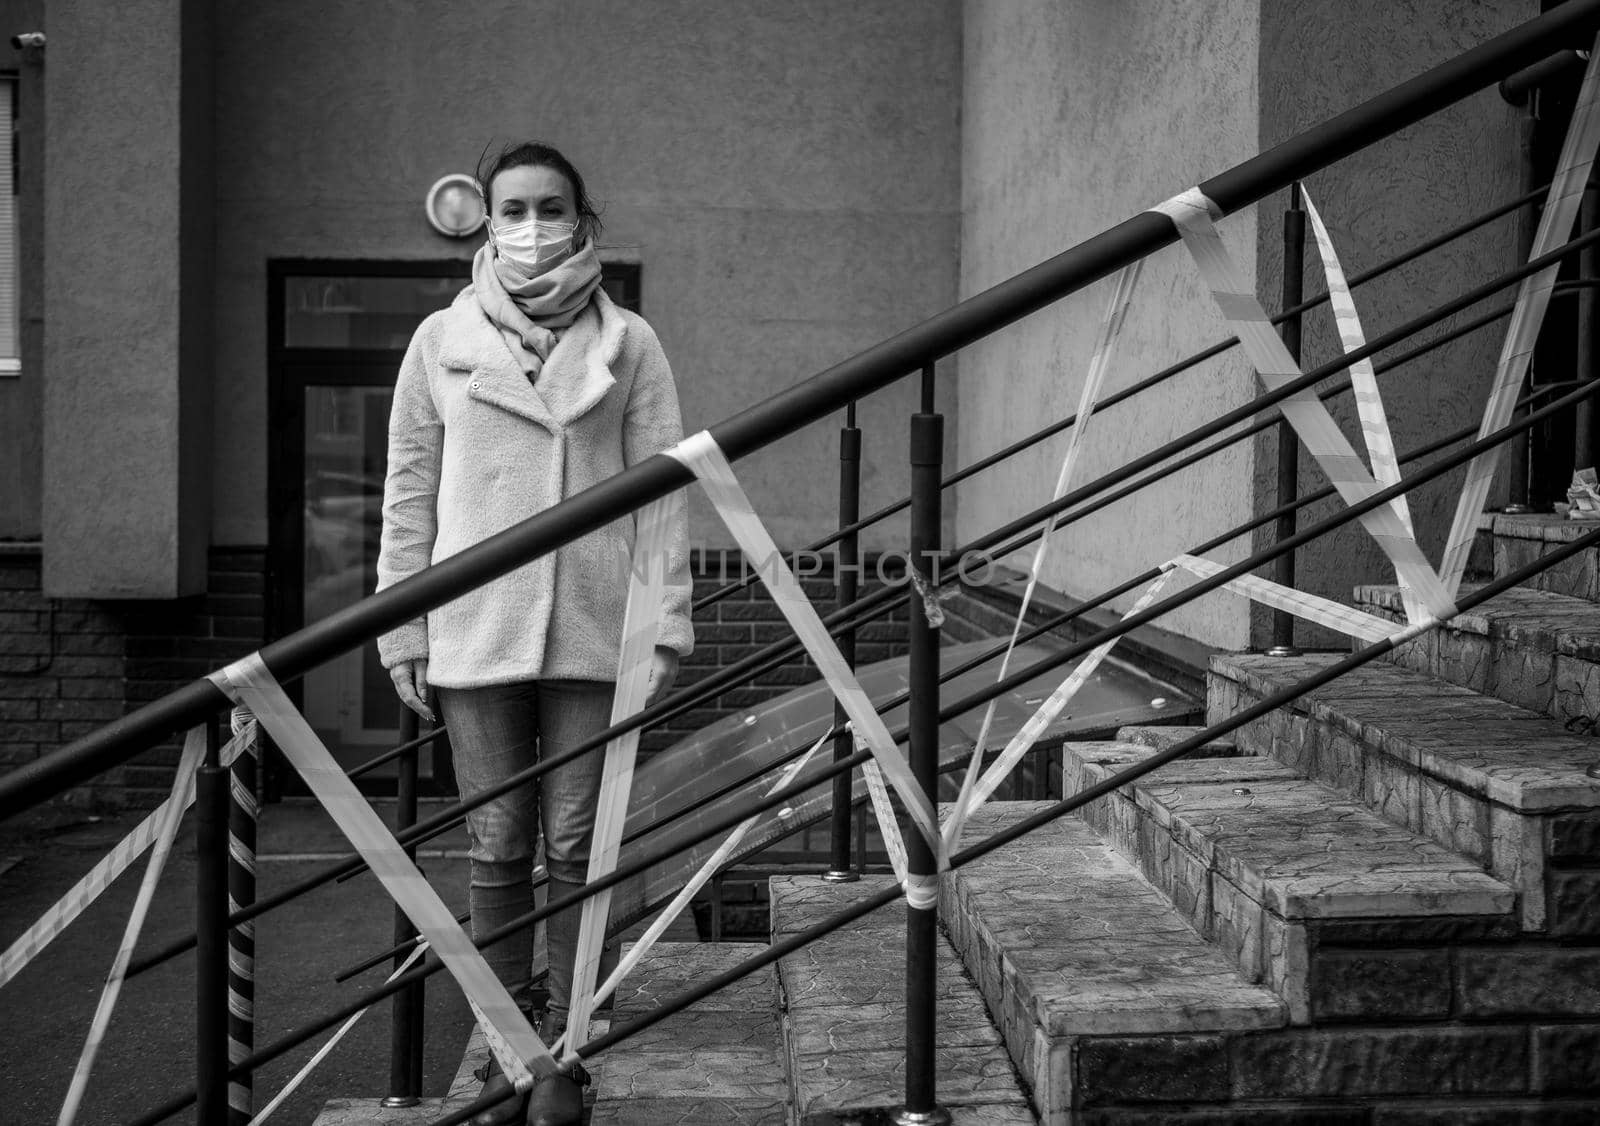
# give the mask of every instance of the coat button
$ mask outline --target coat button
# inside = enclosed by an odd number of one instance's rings
[[[474,379],[469,385],[471,390],[476,390],[480,388],[480,382]]]

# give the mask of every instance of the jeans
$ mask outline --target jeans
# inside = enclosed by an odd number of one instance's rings
[[[542,826],[551,899],[568,894],[585,882],[604,759],[603,748],[597,748],[468,813],[471,878],[469,896],[472,930],[475,940],[533,909],[532,873],[536,842]],[[461,797],[466,800],[535,764],[543,756],[558,756],[608,726],[615,685],[607,682],[572,680],[537,680],[470,689],[436,687],[437,702],[449,731]],[[549,1013],[563,1023],[570,1000],[581,910],[579,905],[547,919]],[[533,949],[532,928],[526,928],[482,951],[492,971],[523,1002],[528,994],[519,987],[530,978]]]

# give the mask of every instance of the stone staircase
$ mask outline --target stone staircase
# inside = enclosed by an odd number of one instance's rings
[[[1512,591],[1377,661],[943,878],[936,1046],[940,1098],[959,1123],[1121,1126],[1323,1123],[1405,1126],[1600,1122],[1600,780],[1588,774],[1600,757],[1593,721],[1600,712],[1600,559],[1587,552],[1533,589]],[[609,1052],[599,1062],[592,1121],[611,1123],[864,1123],[903,1095],[903,909],[895,905],[868,916]],[[1337,653],[1285,658],[1232,654],[1212,658],[1207,717],[1215,721],[1339,659]],[[660,945],[617,1001],[618,1022],[751,953],[751,946]],[[1068,743],[1061,750],[1063,785],[1074,793],[1184,737],[1192,728],[1125,728],[1114,741]],[[785,875],[770,882],[773,936],[792,934],[883,886],[883,876],[843,885]],[[1574,531],[1550,519],[1500,517],[1490,522],[1497,571],[1519,565]],[[1044,807],[1036,802],[991,802],[966,829],[970,844]],[[1399,615],[1392,588],[1360,587],[1355,601],[1375,614]]]

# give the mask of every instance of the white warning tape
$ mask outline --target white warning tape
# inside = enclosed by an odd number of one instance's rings
[[[597,1006],[613,994],[620,984],[637,966],[710,879],[727,863],[749,832],[763,816],[758,814],[746,819],[733,829],[725,840],[697,871],[638,939],[604,982],[594,990],[593,1001]],[[831,736],[829,731],[821,737],[798,759],[786,767],[768,792],[768,796],[789,786]],[[573,1027],[569,1020],[569,1028],[551,1047],[557,1054],[565,1049]],[[576,1057],[570,1053],[563,1063]]]
[[[1576,219],[1600,139],[1600,39],[1597,35],[1567,131],[1556,174],[1547,195],[1530,254],[1530,260],[1553,251],[1568,238]],[[1508,425],[1558,276],[1559,264],[1553,264],[1522,281],[1512,311],[1478,436],[1484,439]],[[1440,574],[1450,592],[1458,590],[1503,445],[1479,453],[1470,463],[1441,561]]]
[[[1245,574],[1223,583],[1222,588],[1271,607],[1370,643],[1386,640],[1398,634],[1402,629],[1393,622],[1319,596],[1300,591],[1253,575]],[[1225,571],[1224,565],[1185,553],[1166,563],[1165,568],[1181,568],[1202,578],[1208,578]]]
[[[172,798],[168,797],[148,815],[0,955],[0,988],[8,983],[118,879],[157,837]],[[240,752],[256,736],[252,728],[228,741],[219,754],[223,766],[230,765]],[[184,809],[194,799],[191,788]]]
[[[915,826],[935,856],[941,870],[948,865],[931,796],[917,783],[906,761],[769,534],[755,512],[717,443],[707,431],[700,431],[665,452],[690,469],[699,480],[713,506],[746,556],[754,562],[758,574],[849,718],[856,735],[865,742],[881,772],[901,798]],[[882,824],[886,838],[892,821]]]
[[[554,1074],[557,1065],[527,1019],[439,897],[285,693],[256,652],[210,677],[227,696],[248,706],[394,900],[417,927],[459,984],[476,1012],[504,1073],[522,1090],[532,1085],[534,1074]]]
[[[1272,391],[1301,376],[1302,372],[1273,328],[1268,317],[1219,237],[1212,221],[1218,210],[1196,187],[1153,209],[1170,217],[1194,259],[1218,307],[1235,332],[1265,386]],[[1311,389],[1303,389],[1279,403],[1280,410],[1346,503],[1355,505],[1381,490],[1318,397]],[[1389,505],[1366,511],[1359,519],[1393,564],[1403,584],[1415,591],[1426,614],[1444,618],[1454,611],[1454,602],[1411,534]]]
[[[1100,391],[1120,337],[1144,260],[1139,260],[1117,273],[1111,296],[1099,327],[1096,342],[1080,394],[1075,421],[1058,474],[1053,499],[1059,501],[1067,492],[1088,425],[1098,402]],[[1039,583],[1051,537],[1059,517],[1053,512],[1046,520],[1034,552],[1028,578],[1004,655],[996,675],[996,681],[1005,680],[1031,602]],[[957,811],[965,810],[982,771],[982,760],[998,701],[996,697],[987,704],[955,807]],[[947,819],[944,834],[947,849],[954,846],[966,819],[959,815]]]
[[[1368,357],[1352,362],[1349,368],[1352,390],[1375,482],[1386,489],[1399,484],[1401,479],[1398,459],[1372,360]],[[1302,183],[1300,191],[1323,265],[1330,305],[1343,348],[1347,354],[1364,348],[1367,342],[1345,273],[1322,218]],[[1399,577],[1401,595],[1408,622],[1425,616],[1416,594],[1409,589],[1404,578]],[[1398,520],[1414,540],[1415,532],[1406,496],[1400,493],[1389,502]]]
[[[622,648],[619,653],[611,723],[618,724],[639,712],[647,702],[649,674],[658,631],[665,586],[666,552],[677,493],[650,503],[640,512],[624,615]],[[616,867],[626,817],[640,733],[636,726],[607,743],[587,873],[589,883],[610,874]],[[595,1001],[594,992],[612,894],[607,888],[583,900],[567,1028],[588,1031]]]
[[[149,911],[160,876],[172,848],[184,811],[194,797],[196,772],[205,752],[206,734],[204,727],[196,727],[188,733],[167,801],[162,807],[150,857],[121,941],[116,952],[58,1118],[58,1126],[68,1126],[75,1121],[99,1050],[117,1002],[138,937]]]

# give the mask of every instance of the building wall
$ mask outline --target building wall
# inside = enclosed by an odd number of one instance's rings
[[[1440,5],[1421,0],[1356,0],[1342,5],[1262,3],[1260,55],[1260,145],[1264,149],[1539,14],[1538,0],[1486,0]],[[1520,193],[1517,115],[1491,88],[1310,178],[1307,184],[1348,273],[1357,273]],[[1479,420],[1504,331],[1503,321],[1379,378],[1396,448],[1402,452]],[[1369,340],[1516,263],[1515,222],[1509,217],[1354,292]],[[1367,533],[1351,525],[1298,554],[1297,586],[1347,602],[1354,584],[1394,581],[1393,570]],[[1409,502],[1423,551],[1438,561],[1465,471],[1456,470],[1410,494]],[[1258,290],[1275,302],[1282,285],[1282,211],[1285,195],[1261,207],[1257,252]],[[1325,308],[1307,316],[1304,327],[1304,366],[1323,363],[1341,353],[1332,318]],[[1258,445],[1257,510],[1275,508],[1276,438],[1267,435]],[[1352,401],[1345,395],[1332,410],[1356,448],[1363,449]],[[1307,247],[1306,293],[1322,292],[1321,267],[1313,244]],[[1327,481],[1302,452],[1300,476],[1302,493],[1322,487]],[[1302,525],[1331,515],[1339,506],[1332,501],[1303,511]],[[1336,643],[1334,636],[1301,626],[1301,642]],[[1264,615],[1256,614],[1256,641],[1266,637]],[[1507,303],[1508,293],[1473,312]],[[1489,504],[1505,502],[1499,487]]]
[[[961,294],[968,297],[1248,157],[1257,150],[1259,40],[1257,0],[1203,0],[1181,5],[1150,0],[1108,5],[1097,0],[973,2],[964,8]],[[958,457],[963,465],[1074,411],[1110,284],[1106,280],[962,352]],[[1091,596],[1247,517],[1251,503],[1251,450],[1240,446],[1056,535],[1043,581],[1072,596]],[[1090,480],[1251,396],[1253,376],[1238,357],[1225,357],[1180,376],[1159,393],[1108,410],[1089,427],[1076,481]],[[1176,246],[1147,263],[1106,389],[1112,392],[1227,334],[1189,259]],[[960,486],[957,533],[963,541],[1050,498],[1065,447],[1063,434]],[[1168,627],[1211,644],[1236,647],[1245,641],[1243,608],[1231,596],[1213,595],[1167,622]],[[1222,236],[1249,276],[1254,276],[1255,220],[1248,212],[1221,224]],[[1243,546],[1215,557],[1228,562],[1243,556]]]
[[[213,534],[220,544],[259,544],[267,541],[266,261],[275,257],[435,258],[470,255],[477,245],[439,237],[425,222],[421,203],[429,186],[445,172],[470,171],[486,144],[535,137],[553,142],[573,159],[604,206],[608,255],[642,262],[642,308],[663,341],[679,382],[687,428],[702,428],[948,305],[956,291],[960,18],[955,0],[908,5],[887,0],[830,0],[754,5],[728,0],[566,4],[504,0],[445,5],[338,2],[307,6],[226,1],[217,19],[217,252]],[[740,464],[741,476],[780,544],[797,545],[831,527],[836,501],[836,427],[820,425]],[[905,420],[913,395],[905,389],[875,396],[863,405],[868,502],[886,501],[905,487]],[[693,512],[695,539],[717,547],[731,542],[698,497]]]
[[[181,0],[68,0],[51,6],[45,89],[44,287],[46,307],[42,521],[45,591],[59,597],[170,598],[203,590],[209,501],[203,451],[180,420],[205,421],[197,408],[210,401],[205,359],[194,346],[210,335],[195,321],[208,318],[207,213],[211,199],[205,145],[210,97],[206,7]]]

